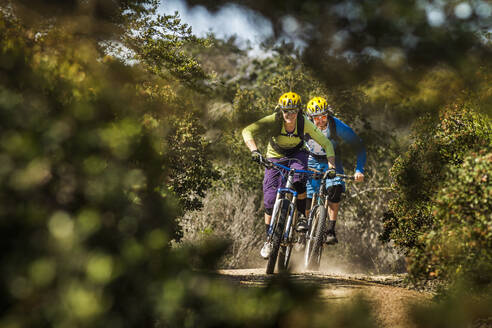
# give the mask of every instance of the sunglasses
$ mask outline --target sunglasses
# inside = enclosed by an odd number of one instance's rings
[[[283,108],[282,113],[289,115],[287,114],[294,114],[298,113],[298,110],[296,109],[284,110]]]
[[[323,113],[325,114],[310,115],[309,116],[309,117],[314,119],[315,118],[319,118],[327,116],[327,113]]]

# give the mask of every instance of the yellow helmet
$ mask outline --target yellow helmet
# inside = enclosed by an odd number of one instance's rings
[[[319,97],[314,97],[308,102],[306,110],[308,116],[314,116],[323,115],[331,112],[332,107],[328,104],[325,98]]]
[[[293,92],[288,92],[286,93],[285,93],[279,98],[278,103],[278,107],[281,109],[300,109],[301,107],[301,99],[299,95]]]

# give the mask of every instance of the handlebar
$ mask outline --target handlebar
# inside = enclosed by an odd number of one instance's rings
[[[329,170],[324,171],[324,172],[311,168],[308,169],[312,172],[312,177],[313,179],[324,180],[328,179],[327,176],[327,174]],[[355,180],[355,177],[352,175],[348,175],[336,173],[336,177],[339,177],[343,179]]]
[[[265,159],[264,161],[259,164],[261,164],[267,168],[271,168],[275,166],[290,172],[293,171],[294,173],[309,174],[314,174],[310,171],[306,170],[301,170],[293,169],[287,166]],[[287,158],[283,160],[280,162],[295,161],[299,163],[303,162],[296,158]]]
[[[341,178],[344,179],[355,180],[355,176],[351,175],[339,174],[337,172],[336,176]]]
[[[260,163],[267,168],[271,168],[274,166],[281,168],[287,171],[292,171],[295,173],[300,173],[304,174],[311,175],[312,178],[316,179],[327,180],[327,174],[329,170],[324,171],[324,172],[311,168],[307,170],[303,170],[291,169],[290,167],[277,163],[271,161],[267,159]],[[352,175],[348,175],[336,173],[336,177],[344,179],[355,180],[355,177]],[[281,162],[290,161],[295,161],[301,164],[301,161],[296,158],[287,158]]]

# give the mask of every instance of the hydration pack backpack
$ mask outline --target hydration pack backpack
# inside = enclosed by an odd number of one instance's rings
[[[298,112],[297,117],[297,133],[282,133],[283,121],[282,113],[280,111],[275,114],[275,121],[276,123],[274,132],[271,137],[269,143],[275,151],[285,156],[286,157],[290,157],[297,152],[303,147],[305,138],[304,131],[304,116],[302,112]],[[274,141],[273,136],[277,136],[275,135],[280,135],[292,137],[297,137],[301,139],[299,143],[293,147],[289,148],[285,148],[280,146]]]

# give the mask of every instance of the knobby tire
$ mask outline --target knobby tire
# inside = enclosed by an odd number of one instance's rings
[[[316,229],[313,243],[312,250],[309,255],[308,262],[308,269],[313,270],[319,270],[321,257],[323,246],[325,232],[325,228],[327,213],[326,209],[323,205],[317,208],[318,212],[314,215],[317,222],[317,226],[312,229]]]
[[[289,201],[283,198],[279,207],[279,211],[277,213],[278,219],[274,222],[277,222],[273,235],[272,244],[272,249],[267,263],[266,274],[273,274],[279,251],[279,249],[283,235],[284,227],[289,207]]]
[[[281,272],[285,272],[287,271],[293,246],[290,242],[286,245],[281,245],[280,248],[278,258],[278,271]],[[290,241],[292,230],[292,226],[290,228],[289,235],[289,239]]]
[[[279,251],[278,260],[278,271],[281,272],[286,272],[288,267],[289,262],[292,249],[291,245],[287,246],[281,246]]]
[[[309,268],[309,259],[312,253],[314,242],[315,231],[317,226],[318,218],[317,214],[319,205],[315,205],[311,210],[308,221],[309,223],[309,227],[306,236],[304,252],[304,268],[307,269]]]

